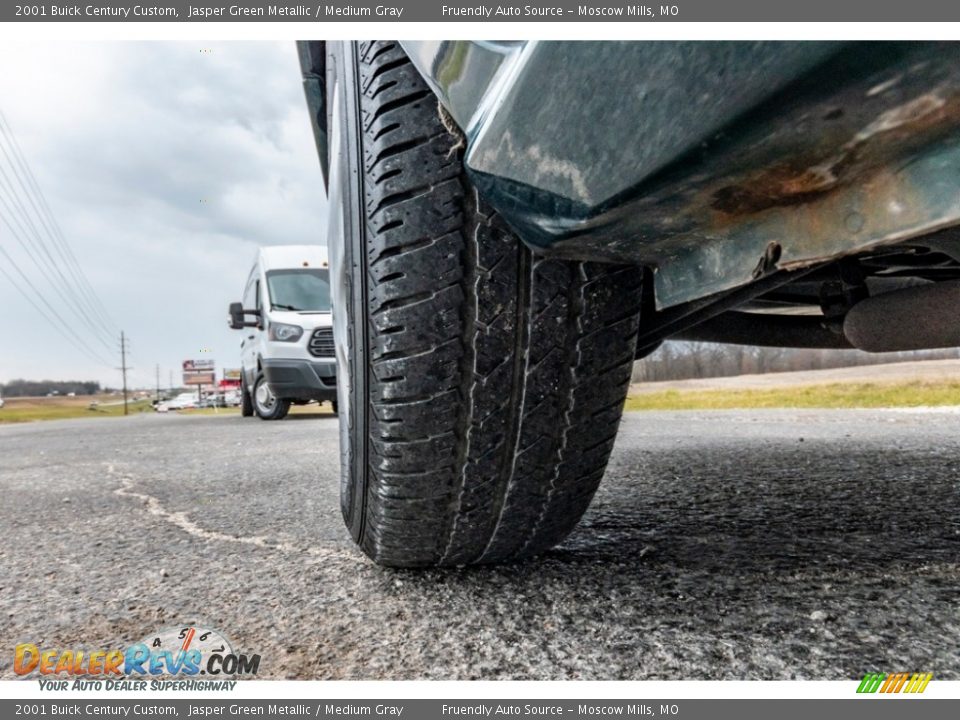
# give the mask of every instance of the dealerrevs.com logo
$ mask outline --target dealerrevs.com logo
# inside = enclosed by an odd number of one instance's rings
[[[97,689],[104,681],[110,685],[106,689],[144,690],[148,678],[185,678],[194,680],[203,675],[211,681],[189,683],[179,682],[151,682],[152,689],[231,689],[235,683],[225,678],[256,676],[259,669],[260,655],[236,652],[228,639],[219,631],[197,625],[165,629],[150,635],[124,649],[96,650],[41,648],[31,643],[23,643],[16,646],[14,654],[14,672],[22,676],[37,673],[48,681],[41,680],[42,689]]]

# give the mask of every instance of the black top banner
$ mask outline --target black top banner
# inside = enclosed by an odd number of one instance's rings
[[[922,701],[873,699],[811,700],[760,699],[682,700],[536,700],[489,697],[473,700],[449,699],[342,700],[313,698],[274,700],[165,698],[154,692],[149,698],[141,694],[135,699],[106,699],[71,696],[26,701],[0,700],[0,710],[5,718],[17,716],[84,718],[161,716],[200,720],[254,716],[267,719],[313,718],[323,720],[366,720],[373,718],[400,720],[502,720],[506,717],[522,720],[555,720],[559,718],[605,720],[609,718],[676,718],[684,720],[748,720],[775,717],[781,720],[808,720],[821,717],[842,717],[849,720],[897,720],[906,716],[914,720],[935,720],[956,715],[958,700],[926,699]]]
[[[29,2],[3,5],[0,9],[0,21],[11,22],[434,22],[580,22],[589,21],[612,22],[941,22],[960,21],[960,3],[943,0],[876,0],[864,2],[830,0],[778,3],[767,0],[667,0],[666,4],[638,4],[608,0],[546,0],[517,4],[447,0],[394,0],[390,3],[340,0],[297,3],[279,3],[250,0],[234,3],[171,0],[166,2]]]

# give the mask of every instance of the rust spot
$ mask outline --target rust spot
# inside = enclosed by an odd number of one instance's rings
[[[960,124],[960,100],[956,95],[946,99],[932,91],[881,113],[846,142],[830,150],[822,147],[823,155],[791,158],[755,171],[713,192],[710,207],[728,216],[740,216],[758,213],[771,208],[794,206],[814,201],[856,175],[888,163],[897,155],[908,156],[911,150]],[[826,114],[833,115],[840,109],[835,108]]]
[[[832,164],[823,164],[810,167],[797,167],[794,163],[786,162],[767,169],[744,182],[719,189],[714,193],[712,207],[724,213],[737,215],[754,213],[776,206],[788,206],[806,202],[832,188],[838,180]]]

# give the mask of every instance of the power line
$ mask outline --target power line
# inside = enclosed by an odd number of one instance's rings
[[[17,289],[24,297],[31,306],[48,322],[52,325],[56,324],[32,299],[19,285],[13,276],[8,273],[4,267],[0,264],[0,270],[8,279],[13,287]],[[102,359],[88,351],[84,348],[80,346],[79,350],[95,361],[100,364],[107,364]],[[59,330],[54,327],[54,330],[61,334]],[[0,252],[3,252],[2,248],[0,248]]]
[[[113,349],[103,336],[111,337],[116,326],[79,263],[34,175],[14,133],[4,114],[0,110],[0,150],[10,170],[10,174],[0,165],[0,202],[6,213],[0,212],[0,219],[41,274],[53,287],[59,297],[91,332],[83,334],[101,343],[112,356]],[[45,296],[1,244],[0,251],[25,284],[26,288],[0,264],[0,270],[16,289],[51,327],[78,350],[98,363],[107,366],[112,364],[89,345]],[[120,349],[125,415],[128,411],[128,374],[135,369],[128,365],[130,343],[124,332],[120,330]],[[52,277],[51,268],[61,282]]]
[[[100,364],[111,367],[111,363],[105,360],[95,351],[86,344],[70,327],[42,295],[35,293],[37,297],[44,303],[68,333],[79,343],[79,347],[75,346],[79,350]],[[55,331],[64,336],[64,333],[56,329],[56,324],[34,301],[30,294],[20,286],[11,274],[0,263],[0,270],[10,281],[13,286],[21,293],[31,306],[38,311],[43,318],[49,322]],[[2,246],[0,246],[0,251],[23,279],[29,287],[33,287],[30,281]],[[0,216],[1,220],[6,224],[6,219]]]
[[[32,173],[22,157],[17,154],[15,145],[16,141],[7,123],[7,130],[0,122],[0,132],[6,141],[6,146],[0,142],[0,148],[20,189],[19,193],[7,173],[0,166],[0,175],[4,179],[9,198],[22,219],[21,228],[28,227],[30,232],[24,231],[27,236],[32,232],[31,247],[45,255],[50,267],[55,271],[63,285],[62,292],[59,284],[50,277],[44,267],[18,237],[24,249],[41,272],[47,275],[60,296],[69,304],[71,308],[91,329],[102,343],[109,349],[109,345],[99,334],[105,332],[108,337],[114,335],[113,331],[103,319],[96,307],[85,294],[80,274],[82,270],[75,261],[76,270],[66,269],[73,277],[69,281],[54,256],[20,196],[22,195],[33,209],[33,213],[43,230],[50,239],[50,244],[65,263],[70,264],[51,226],[59,227],[46,205],[47,220],[43,210],[45,199],[34,178],[30,184]],[[71,295],[71,299],[66,299],[65,292]],[[14,211],[8,207],[8,212]]]
[[[92,324],[82,311],[77,310],[76,300],[69,298],[59,284],[45,271],[43,262],[37,258],[18,231],[5,218],[5,222],[16,240],[41,274],[45,276],[63,302],[77,314],[91,330],[93,336],[110,352],[111,347],[103,338],[102,331]],[[17,218],[16,214],[11,209],[11,204],[0,194],[0,201],[12,220],[16,222],[19,229],[29,238],[29,233],[25,230],[23,219],[30,225],[30,219],[21,211],[21,218]],[[0,166],[0,178],[7,180],[6,174]],[[36,250],[36,245],[31,241],[30,245]],[[36,235],[36,229],[31,226]]]
[[[78,279],[77,287],[86,297],[88,304],[107,332],[112,336],[117,326],[110,317],[106,307],[97,294],[78,261],[57,220],[40,186],[4,113],[0,109],[0,132],[4,137],[12,150],[15,158],[35,196],[53,231],[43,221],[43,217],[37,213],[48,232],[54,240],[54,246],[60,256],[68,266],[72,264],[74,277]]]
[[[0,199],[8,213],[29,241],[29,248],[21,235],[14,230],[14,234],[23,249],[42,275],[44,275],[64,301],[91,330],[98,339],[109,349],[109,344],[104,342],[102,335],[103,331],[93,324],[80,301],[44,242],[37,227],[16,191],[6,171],[0,166],[0,189],[5,190],[9,200],[0,195]],[[62,283],[57,282],[50,274],[47,268],[54,268]],[[37,252],[46,255],[46,262],[38,258]],[[68,298],[66,293],[70,293],[73,298]],[[5,154],[5,149],[1,147]]]

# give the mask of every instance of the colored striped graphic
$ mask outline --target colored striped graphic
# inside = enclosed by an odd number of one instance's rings
[[[918,694],[923,693],[932,678],[932,673],[895,673],[891,674],[881,673],[867,673],[863,678],[856,692],[869,694],[878,692],[883,694],[900,693]]]

